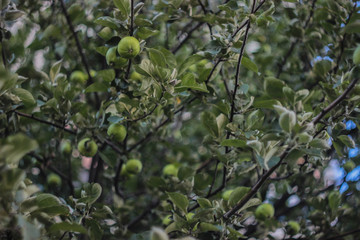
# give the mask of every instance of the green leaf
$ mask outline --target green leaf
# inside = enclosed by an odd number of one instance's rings
[[[176,86],[175,89],[178,92],[186,91],[186,90],[190,89],[194,90],[208,93],[208,91],[205,83],[204,82],[200,83],[197,83],[193,74],[192,73],[188,73],[184,75],[183,75],[182,79],[181,84]]]
[[[197,201],[201,208],[212,208],[212,204],[211,203],[208,199],[204,198],[198,198]]]
[[[345,26],[343,30],[346,33],[360,33],[360,20],[356,20],[356,21],[350,23]]]
[[[115,78],[115,70],[113,69],[107,69],[99,71],[98,70],[96,77],[101,79],[106,82],[110,82],[114,80]]]
[[[316,148],[319,148],[324,150],[329,149],[330,149],[330,147],[327,142],[327,141],[322,139],[316,138],[317,139],[313,139],[309,144],[309,146]]]
[[[85,184],[83,188],[84,188],[84,194],[82,194],[82,196],[79,200],[79,202],[83,202],[91,205],[91,204],[95,203],[97,199],[101,196],[102,190],[102,188],[100,184],[96,183],[92,183],[90,184]]]
[[[187,197],[179,193],[175,192],[167,192],[168,195],[170,199],[175,205],[177,207],[183,211],[185,213],[187,213],[187,208],[189,204]]]
[[[254,198],[250,199],[248,202],[247,200],[246,204],[238,211],[241,212],[247,209],[248,208],[259,205],[263,202],[259,199],[257,198]]]
[[[169,238],[167,234],[163,229],[156,227],[152,227],[150,234],[150,240],[169,240]]]
[[[102,16],[104,17],[100,17],[95,20],[94,23],[101,25],[105,27],[108,27],[112,29],[117,30],[120,28],[121,28],[121,24],[119,20],[112,18],[108,16]]]
[[[130,0],[113,0],[114,3],[116,7],[120,10],[122,19],[123,20],[127,19],[130,14]]]
[[[292,111],[286,111],[281,114],[279,120],[279,124],[282,129],[287,132],[290,133],[296,124],[296,114]]]
[[[284,97],[284,94],[282,90],[285,85],[286,84],[282,81],[276,78],[272,77],[266,77],[264,83],[264,89],[268,96],[275,98],[280,99]]]
[[[103,231],[97,220],[93,219],[86,219],[85,222],[86,226],[88,226],[88,232],[91,240],[95,240],[102,239],[103,233]]]
[[[241,64],[247,68],[248,69],[256,73],[258,73],[258,68],[256,64],[248,58],[247,57],[243,57],[241,61]]]
[[[38,147],[38,143],[34,140],[31,139],[25,135],[21,133],[18,133],[18,134],[7,137],[6,141],[5,142],[0,149],[0,163],[2,162],[1,160],[5,160],[6,163],[11,165],[12,166],[17,167],[19,161],[22,157],[28,153],[37,149]]]
[[[165,57],[162,52],[156,49],[151,48],[147,48],[148,54],[149,52],[149,57],[150,59],[153,64],[158,66],[165,67],[166,65],[166,61]]]
[[[223,140],[220,144],[222,146],[243,148],[247,146],[246,142],[245,140],[237,139],[227,139]]]
[[[109,89],[108,88],[105,84],[97,82],[94,83],[90,85],[85,89],[85,93],[100,92],[105,92]]]
[[[247,143],[247,147],[248,146],[255,150],[258,154],[261,152],[263,146],[261,142],[257,140],[249,140],[251,141],[247,141],[246,145]]]
[[[179,66],[178,71],[178,75],[181,76],[190,66],[199,62],[203,57],[199,55],[193,55],[188,58]]]
[[[328,196],[329,205],[332,210],[333,211],[337,210],[340,205],[341,201],[341,196],[339,192],[337,191],[332,191]]]
[[[180,180],[182,181],[186,179],[187,178],[194,176],[196,171],[195,169],[190,167],[184,166],[182,167],[180,167],[178,171],[178,175],[177,175],[179,179]]]
[[[61,223],[56,223],[52,224],[50,228],[49,227],[49,231],[50,233],[61,232],[75,232],[85,234],[87,234],[87,230],[81,225],[76,223],[64,222],[59,222]]]
[[[218,232],[221,230],[218,227],[210,223],[201,222],[199,225],[199,227],[202,233],[203,232]]]
[[[5,21],[12,21],[16,20],[26,14],[25,13],[25,12],[18,10],[7,10],[5,16]]]
[[[202,123],[204,126],[209,132],[209,133],[215,137],[218,137],[219,135],[218,127],[216,119],[216,116],[211,112],[203,112],[201,116]]]
[[[270,109],[274,109],[274,105],[279,105],[279,101],[274,99],[260,100],[255,99],[253,105],[254,108],[261,108]]]
[[[27,90],[20,88],[14,88],[12,91],[14,95],[18,96],[26,107],[30,106],[34,106],[36,103],[36,101],[31,93]]]
[[[351,148],[355,148],[355,143],[353,139],[347,135],[341,135],[337,137],[338,139],[348,147]]]
[[[61,67],[63,59],[62,61],[62,59],[58,61],[53,64],[50,70],[50,79],[53,84],[55,81],[56,76],[59,74]]]
[[[9,169],[1,171],[0,188],[0,192],[5,195],[4,193],[9,192],[15,192],[19,187],[21,183],[25,178],[26,175],[24,171],[20,169],[16,168],[11,168],[13,169]],[[0,198],[1,200],[1,196]]]
[[[248,187],[238,187],[234,189],[230,196],[229,201],[229,206],[235,206],[250,190],[250,188]]]

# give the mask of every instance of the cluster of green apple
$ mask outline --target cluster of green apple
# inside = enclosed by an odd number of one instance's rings
[[[84,84],[87,82],[88,78],[89,78],[87,74],[86,75],[83,71],[77,70],[73,72],[72,73],[70,76],[70,81],[75,83]],[[90,70],[90,73],[91,77],[95,77],[96,75],[96,71],[94,70]]]
[[[143,166],[141,161],[137,159],[130,159],[124,164],[123,165],[120,174],[122,176],[130,176],[135,175],[141,172]]]
[[[116,67],[120,67],[124,66],[127,62],[127,60],[133,58],[139,54],[140,50],[140,45],[139,41],[135,38],[131,36],[128,36],[121,39],[117,46],[108,49],[107,53],[106,54],[106,61],[108,65],[113,65]],[[117,56],[116,52],[118,52],[120,56]]]

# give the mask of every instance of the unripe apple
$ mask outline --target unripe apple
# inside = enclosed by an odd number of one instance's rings
[[[65,140],[67,141],[62,141],[60,145],[60,151],[64,154],[70,154],[72,150],[72,148],[70,142],[71,141]]]
[[[79,83],[83,84],[87,81],[88,77],[84,72],[77,70],[73,72],[72,73],[70,76],[70,81]]]
[[[127,64],[128,60],[128,59],[121,57],[119,57],[117,56],[114,62],[114,66],[115,68],[119,68],[123,67]]]
[[[273,217],[275,212],[274,208],[271,204],[267,203],[263,204],[260,204],[262,205],[258,206],[255,212],[255,216],[258,220],[262,220],[262,221]]]
[[[354,64],[360,64],[360,44],[355,50],[353,54],[353,60]]]
[[[117,57],[116,55],[117,47],[111,47],[113,48],[109,48],[106,54],[106,61],[108,65],[110,65],[116,61],[116,57]]]
[[[54,173],[50,173],[47,177],[47,184],[51,186],[61,186],[62,182],[62,181],[59,175],[58,175]]]
[[[97,153],[98,147],[96,143],[92,140],[89,138],[83,138],[78,144],[78,149],[81,155],[88,157],[92,157]]]
[[[229,189],[231,190],[226,190],[226,191],[222,193],[222,196],[223,200],[228,201],[232,192],[233,192],[233,189]]]
[[[140,45],[139,41],[136,38],[129,36],[122,38],[117,47],[118,53],[119,53],[121,57],[129,59],[134,57],[138,55],[140,51]]]
[[[173,176],[177,177],[178,169],[174,164],[170,164],[166,165],[163,169],[163,174],[169,176]]]
[[[110,125],[107,131],[107,134],[111,137],[115,139],[116,141],[121,142],[126,138],[127,132],[125,126],[122,125],[117,123],[114,123]]]
[[[137,174],[141,172],[142,168],[142,164],[140,160],[136,159],[131,159],[126,162],[126,172],[127,172],[131,174]]]
[[[143,76],[137,72],[135,71],[133,71],[130,76],[130,79],[137,81],[141,81],[143,78]]]
[[[298,232],[299,234],[299,232],[301,228],[299,224],[300,223],[298,223],[294,221],[289,221],[286,227],[287,233],[290,235],[296,235]]]
[[[108,27],[104,27],[98,34],[100,37],[106,41],[110,40],[113,36],[112,30]]]

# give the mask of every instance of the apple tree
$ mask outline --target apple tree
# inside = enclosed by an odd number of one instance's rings
[[[0,75],[0,239],[7,239],[244,239],[359,239],[360,173],[359,165],[360,87],[357,83],[360,76],[360,6],[356,0],[335,0],[102,0],[2,0],[0,23],[1,64]]]

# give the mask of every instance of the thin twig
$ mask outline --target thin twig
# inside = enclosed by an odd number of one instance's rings
[[[121,159],[117,167],[116,172],[114,179],[114,183],[115,193],[119,196],[123,198],[124,198],[124,195],[122,191],[120,190],[119,185],[119,180],[122,167],[124,163],[123,159],[122,161]]]
[[[201,26],[205,23],[201,22],[200,22],[191,29],[189,31],[184,39],[175,47],[170,51],[174,54],[189,40],[189,39],[194,31],[195,31]]]
[[[311,123],[315,125],[316,124],[329,112],[343,100],[344,100],[349,92],[353,89],[357,82],[358,82],[359,78],[353,80],[342,94],[324,109],[313,119]]]
[[[5,70],[7,67],[7,65],[6,60],[7,62],[6,58],[6,54],[5,51],[4,44],[3,40],[1,39],[1,46],[2,50],[1,48],[2,54],[2,59]],[[2,39],[3,37],[1,36]]]
[[[66,19],[68,25],[73,36],[75,40],[78,51],[82,60],[84,66],[88,75],[89,81],[88,80],[88,85],[89,85],[93,82],[92,77],[90,73],[90,69],[86,58],[84,54],[83,49],[81,45],[78,37],[73,25],[66,8],[63,0],[58,1],[60,2],[63,13]]]
[[[355,233],[359,233],[360,231],[360,229],[355,229],[357,230],[353,230],[339,235],[332,237],[324,239],[324,238],[322,239],[327,240],[338,240],[343,239],[343,237],[355,234]]]
[[[62,130],[68,133],[75,135],[77,134],[76,131],[74,131],[58,124],[38,118],[32,115],[17,111],[18,110],[13,111],[18,115],[24,117],[35,120],[36,121],[49,125]]]
[[[151,203],[141,214],[130,222],[127,226],[128,229],[131,229],[139,222],[148,214],[155,208],[159,205],[160,201],[158,199],[151,202]]]

